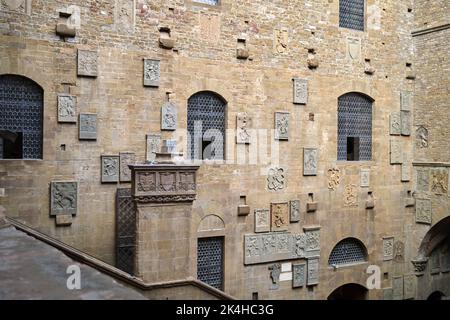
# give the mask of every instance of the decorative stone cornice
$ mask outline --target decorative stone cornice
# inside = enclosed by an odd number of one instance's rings
[[[169,163],[156,163],[152,164],[130,165],[132,173],[132,195],[135,201],[140,204],[151,203],[168,203],[193,202],[196,197],[196,172],[200,166],[188,165],[180,165]]]

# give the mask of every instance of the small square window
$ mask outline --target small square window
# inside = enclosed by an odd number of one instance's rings
[[[202,3],[212,5],[217,5],[219,4],[219,0],[193,0],[193,2]]]

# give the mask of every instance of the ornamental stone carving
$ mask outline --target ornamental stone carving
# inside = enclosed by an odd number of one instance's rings
[[[313,258],[308,260],[307,267],[307,284],[308,286],[317,285],[319,282],[319,258]]]
[[[430,224],[431,226],[432,220],[432,207],[431,200],[427,199],[416,199],[416,215],[415,217],[416,223]]]
[[[251,124],[251,119],[246,112],[242,112],[237,114],[237,123],[236,142],[239,144],[250,144],[250,140],[251,136],[249,131]]]
[[[131,171],[128,165],[134,164],[136,161],[135,153],[129,152],[121,152],[120,154],[119,152],[120,162],[120,181],[123,182],[131,182]]]
[[[395,241],[393,248],[393,260],[398,263],[404,262],[404,255],[405,247],[402,241]]]
[[[174,103],[170,102],[166,102],[162,107],[161,112],[161,129],[164,130],[172,131],[177,129],[177,120],[178,122],[177,113],[177,107]]]
[[[394,237],[384,237],[383,240],[383,260],[385,261],[392,260],[394,256]]]
[[[76,215],[77,211],[78,191],[78,186],[77,182],[71,181],[66,182],[51,182],[51,197],[50,214],[51,216],[64,215]]]
[[[340,170],[337,168],[332,168],[328,170],[328,188],[333,191],[336,190],[340,183]]]
[[[401,123],[401,117],[399,112],[394,112],[396,113],[391,113],[390,118],[390,135],[400,135],[401,133],[402,126]]]
[[[401,141],[397,140],[391,140],[390,143],[390,163],[393,164],[402,164],[403,158],[402,148]]]
[[[349,59],[354,60],[359,60],[361,56],[361,38],[349,37],[347,39],[347,55]]]
[[[306,240],[306,244],[305,248],[307,257],[312,257],[321,255],[320,254],[320,227],[304,227]]]
[[[61,94],[59,95],[58,96],[58,102],[57,106],[58,110],[58,122],[63,123],[63,122],[70,123],[76,123],[77,119],[77,108],[76,97],[71,95],[67,95]]]
[[[146,161],[149,162],[154,162],[156,159],[156,153],[160,152],[161,150],[161,135],[157,134],[149,134],[147,135],[146,136]]]
[[[31,12],[31,8],[32,0],[0,0],[0,11],[12,11],[30,14]]]
[[[423,126],[419,126],[416,131],[416,146],[421,149],[424,148],[428,148],[429,142],[429,137],[428,130]]]
[[[289,206],[287,202],[285,203],[272,203],[271,206],[271,231],[285,231],[288,229],[289,221]]]
[[[132,178],[132,195],[135,201],[142,203],[156,203],[179,202],[192,202],[196,196],[196,172],[199,166],[168,164],[153,164],[139,165],[130,165]]]
[[[293,278],[292,287],[295,288],[302,287],[306,285],[306,263],[300,263],[298,264],[293,264],[292,266]]]
[[[430,170],[426,169],[418,169],[417,172],[416,187],[417,191],[427,192],[429,191],[430,183],[429,178],[430,174]]]
[[[318,153],[317,149],[313,148],[304,148],[303,157],[304,158],[303,173],[304,176],[313,176],[317,175],[317,163]]]
[[[94,51],[84,50],[78,49],[78,76],[95,77],[97,77],[98,71],[98,55],[96,51]]]
[[[308,96],[308,82],[306,79],[294,78],[293,81],[293,85],[294,95],[293,100],[294,104],[307,104]]]
[[[266,209],[256,209],[255,212],[255,233],[268,232],[270,231],[270,210]]]
[[[284,169],[282,168],[277,167],[269,169],[267,180],[269,190],[274,191],[283,190],[285,187],[285,176]]]
[[[299,222],[300,220],[300,200],[294,200],[290,201],[290,222]]]
[[[275,263],[269,267],[270,272],[271,284],[270,290],[274,290],[279,288],[279,284],[281,271],[281,264],[279,263]]]
[[[360,174],[360,186],[363,187],[369,187],[370,185],[370,169],[361,169]]]
[[[81,115],[80,113],[79,124],[79,139],[82,140],[96,140],[97,138],[97,114],[89,113],[82,113]]]
[[[430,174],[431,192],[435,193],[436,194],[447,194],[448,192],[448,187],[449,175],[447,169],[431,169]]]
[[[117,182],[119,181],[120,165],[120,161],[119,156],[107,155],[102,155],[101,158],[101,180],[103,183],[112,182]]]
[[[275,115],[275,139],[278,140],[288,140],[289,138],[289,113],[285,112],[276,112]]]
[[[283,28],[284,29],[278,29],[274,30],[274,47],[273,49],[275,54],[282,54],[287,52],[289,37],[288,30]]]
[[[350,185],[346,185],[344,191],[344,206],[349,207],[357,207],[358,205],[358,191],[357,186],[353,184],[348,184]]]
[[[424,258],[420,259],[416,259],[411,261],[412,265],[413,263],[415,274],[416,276],[420,276],[424,275],[427,266],[428,260],[428,258]]]
[[[144,86],[155,87],[159,87],[160,83],[160,62],[159,60],[149,59],[144,59]]]

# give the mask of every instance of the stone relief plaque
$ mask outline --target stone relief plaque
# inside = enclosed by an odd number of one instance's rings
[[[160,83],[160,62],[159,60],[149,59],[144,59],[144,86],[155,87],[159,87]]]
[[[278,140],[288,140],[289,138],[289,117],[290,117],[289,113],[285,112],[276,112],[275,115],[275,139]]]
[[[412,122],[411,116],[411,112],[409,111],[401,111],[401,135],[406,136],[410,136],[411,134],[411,120]]]
[[[174,172],[161,172],[159,176],[159,184],[157,190],[157,191],[168,192],[176,191],[176,173]]]
[[[402,90],[400,99],[401,107],[401,111],[411,111],[413,106],[413,92],[407,91],[403,91]]]
[[[390,163],[393,164],[402,164],[403,158],[402,148],[401,141],[397,140],[391,140],[390,143]]]
[[[255,233],[270,232],[270,210],[266,209],[256,209],[255,212]]]
[[[384,237],[383,240],[383,260],[385,261],[392,260],[394,256],[394,237]]]
[[[278,29],[274,30],[274,53],[275,53],[281,54],[286,53],[288,45],[289,37],[288,30],[283,28],[284,29]]]
[[[318,153],[317,149],[313,148],[304,148],[303,155],[304,164],[303,167],[303,175],[306,176],[313,176],[317,175],[317,167]]]
[[[448,187],[449,175],[447,169],[432,169],[430,172],[431,192],[435,193],[436,194],[447,194],[448,192]]]
[[[403,276],[399,276],[397,277],[393,277],[392,283],[393,293],[393,300],[403,300],[404,289],[403,284]]]
[[[416,276],[414,275],[404,275],[404,284],[403,282],[404,288],[404,292],[403,299],[414,299],[416,294],[416,289],[415,291],[416,285]]]
[[[429,144],[429,136],[428,131],[425,127],[421,126],[419,126],[416,131],[416,146],[421,149],[423,148],[427,148]]]
[[[361,38],[349,37],[347,39],[347,57],[351,59],[352,60],[359,60],[361,56]]]
[[[271,206],[271,231],[285,231],[288,229],[289,221],[289,206],[287,202],[285,203],[272,203]]]
[[[101,158],[101,181],[104,182],[118,182],[119,180],[119,156],[102,155]]]
[[[78,193],[77,186],[78,186],[77,182],[71,181],[69,182],[51,182],[51,197],[50,214],[51,216],[62,215],[76,215],[77,211],[77,201]]]
[[[432,205],[431,200],[427,199],[416,199],[416,223],[431,224],[432,222]]]
[[[119,152],[120,164],[120,181],[123,182],[131,182],[131,169],[127,166],[136,163],[135,154],[136,153],[128,152],[121,152],[120,154]]]
[[[290,222],[299,222],[300,220],[300,200],[294,200],[290,201]]]
[[[319,283],[319,258],[311,258],[313,259],[308,259],[307,268],[307,286],[316,285]]]
[[[82,140],[96,140],[97,138],[97,114],[87,113],[82,113],[81,115],[80,113],[79,126],[79,139]]]
[[[114,18],[115,26],[116,30],[123,32],[134,32],[136,7],[135,0],[116,0],[115,7]]]
[[[98,71],[98,55],[96,51],[94,51],[84,50],[78,49],[78,76],[95,77],[97,77]]]
[[[363,187],[369,187],[370,185],[370,169],[361,169],[360,174],[360,186]]]
[[[179,177],[180,177],[179,188],[180,190],[185,191],[195,191],[196,189],[196,182],[195,173],[193,172],[180,172]]]
[[[0,0],[0,11],[13,11],[22,13],[31,14],[31,8],[32,0]]]
[[[427,169],[426,169],[417,170],[417,172],[416,187],[417,191],[428,192],[429,190],[429,179],[430,171]]]
[[[403,162],[401,166],[401,180],[402,182],[406,182],[410,181],[411,177],[411,172],[409,160],[407,154],[403,154]]]
[[[402,241],[395,241],[393,248],[393,260],[398,263],[404,262],[404,255],[405,247]]]
[[[149,134],[147,135],[146,136],[146,161],[149,162],[154,162],[156,159],[156,153],[161,151],[161,135],[157,134]]]
[[[268,189],[272,191],[284,190],[285,186],[285,176],[284,169],[282,168],[277,167],[269,169],[268,174],[267,180],[268,184]]]
[[[77,121],[77,108],[76,97],[71,95],[67,95],[61,94],[58,97],[57,110],[58,108],[58,122],[63,123],[76,123]]]
[[[200,12],[199,17],[199,39],[206,42],[213,43],[213,44],[217,43],[220,38],[221,22],[221,17],[216,14],[209,14]]]
[[[390,135],[400,135],[401,133],[402,128],[401,117],[399,112],[395,112],[390,114]]]
[[[239,144],[250,144],[250,139],[251,137],[249,131],[251,123],[251,119],[246,112],[241,112],[237,114],[237,122],[236,142]]]
[[[136,177],[136,190],[139,192],[144,192],[142,193],[151,192],[156,192],[157,189],[156,184],[156,173],[154,172],[139,172]]]
[[[276,263],[267,268],[270,270],[271,286],[268,288],[271,290],[276,290],[279,288],[279,284],[281,271],[281,265],[280,263]]]
[[[170,102],[166,102],[162,107],[161,112],[161,129],[164,130],[172,131],[177,129],[177,107],[174,103]]]
[[[344,206],[349,207],[357,207],[358,205],[358,190],[357,186],[353,184],[348,184],[350,185],[346,185],[344,189]]]
[[[328,170],[328,188],[331,190],[336,190],[340,183],[340,170],[337,168],[332,168]]]
[[[305,258],[305,253],[306,239],[305,234],[293,234],[286,232],[272,232],[270,233],[264,233],[248,235],[244,235],[244,264],[246,265],[263,263],[277,261],[297,259]]]
[[[297,264],[293,264],[292,267],[293,279],[292,286],[293,288],[297,288],[302,287],[306,285],[306,263],[301,263]]]
[[[305,230],[306,244],[305,248],[307,257],[312,257],[321,255],[320,254],[320,229],[318,228],[304,228]]]
[[[294,104],[307,104],[308,96],[308,82],[306,79],[294,78],[293,81],[294,98],[293,99]]]

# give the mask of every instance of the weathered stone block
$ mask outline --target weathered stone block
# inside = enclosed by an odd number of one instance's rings
[[[238,215],[241,216],[249,215],[250,213],[250,207],[247,205],[239,205],[238,208]]]
[[[68,214],[70,215],[57,215],[55,220],[56,226],[68,226],[72,225],[72,215]]]

